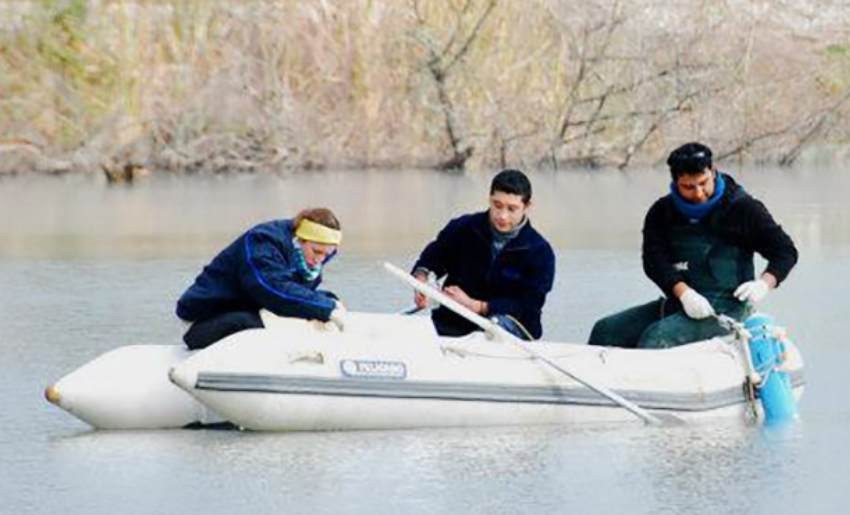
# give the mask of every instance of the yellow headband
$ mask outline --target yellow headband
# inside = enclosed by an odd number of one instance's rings
[[[294,234],[300,239],[330,245],[337,245],[341,244],[342,234],[340,230],[336,230],[304,218],[299,223]]]

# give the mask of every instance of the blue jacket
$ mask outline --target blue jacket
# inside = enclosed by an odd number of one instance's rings
[[[275,220],[257,225],[243,234],[223,250],[209,263],[177,302],[176,315],[186,321],[204,320],[226,312],[239,311],[257,311],[262,307],[282,316],[327,320],[335,306],[334,297],[329,293],[316,290],[321,281],[321,276],[313,281],[304,280],[298,269],[294,252],[292,220]]]
[[[423,251],[413,269],[423,267],[433,272],[439,277],[446,276],[444,286],[457,285],[471,297],[488,302],[489,308],[488,316],[510,315],[520,321],[535,339],[542,335],[541,312],[547,294],[552,288],[555,269],[554,254],[548,242],[527,222],[517,236],[508,242],[498,255],[492,256],[492,231],[487,211],[454,218]],[[441,307],[432,312],[432,319],[438,332],[447,335],[462,335],[477,330],[476,326],[445,308]]]

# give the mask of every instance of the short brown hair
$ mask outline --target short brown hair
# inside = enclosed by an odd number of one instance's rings
[[[303,219],[309,220],[335,230],[341,230],[341,226],[339,221],[335,215],[330,209],[324,208],[307,208],[300,211],[295,217],[293,221],[293,227],[297,227]]]

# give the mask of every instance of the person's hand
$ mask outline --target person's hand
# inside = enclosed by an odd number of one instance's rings
[[[763,279],[755,279],[757,280],[748,281],[741,284],[738,287],[734,292],[735,297],[742,302],[749,302],[754,304],[763,300],[769,292],[770,288],[769,284]]]
[[[477,314],[484,314],[484,302],[471,298],[462,288],[452,285],[454,286],[449,286],[443,289],[443,291],[446,295],[465,307]]]
[[[703,319],[716,314],[709,301],[695,290],[689,287],[679,298],[682,305],[687,316],[693,319]]]
[[[340,302],[336,300],[336,306],[331,312],[329,317],[329,321],[336,325],[340,331],[343,331],[346,325],[348,312],[344,305]]]
[[[427,307],[428,300],[426,296],[418,291],[414,291],[414,302],[417,308],[422,309]],[[423,273],[417,273],[413,276],[419,281],[427,284],[428,280],[427,274]]]

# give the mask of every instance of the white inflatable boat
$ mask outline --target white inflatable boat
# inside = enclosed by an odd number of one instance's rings
[[[241,428],[267,431],[400,428],[639,421],[631,412],[514,346],[488,340],[482,332],[462,338],[442,338],[409,329],[392,337],[317,330],[297,321],[282,320],[266,329],[240,332],[174,366],[170,378],[202,403]],[[631,350],[595,347],[579,344],[537,342],[528,344],[537,354],[608,389],[655,415],[667,414],[688,422],[713,417],[746,417],[753,407],[745,389],[747,370],[741,348],[733,338],[718,338],[666,350]],[[798,394],[802,387],[802,361],[795,347],[789,344],[785,367]],[[384,325],[392,315],[361,315],[356,322],[373,327]]]
[[[721,416],[745,419],[749,414],[780,420],[796,417],[796,400],[803,390],[803,363],[797,348],[772,328],[770,318],[758,314],[748,319],[752,332],[745,325],[721,316],[718,321],[736,331],[731,335],[664,350],[632,350],[563,343],[521,342],[490,321],[469,311],[442,293],[387,263],[387,269],[412,287],[488,331],[459,338],[438,337],[427,317],[379,314],[350,313],[343,331],[330,324],[283,318],[262,311],[264,328],[238,332],[193,355],[179,346],[139,346],[117,349],[78,369],[45,390],[47,399],[97,428],[161,428],[229,422],[245,429],[272,431],[370,429],[536,424],[564,424],[642,420],[649,423],[692,421]],[[760,386],[761,404],[756,403],[754,385]]]
[[[268,431],[399,428],[531,424],[565,424],[614,421],[640,421],[631,412],[517,347],[475,333],[463,338],[442,338],[436,335],[427,316],[351,313],[344,332],[329,324],[281,318],[264,312],[265,329],[242,331],[194,354],[177,345],[138,345],[119,348],[103,355],[59,380],[45,391],[49,400],[96,428],[115,429],[172,428],[230,422],[241,428]],[[748,417],[753,405],[746,392],[747,367],[742,345],[732,336],[712,339],[667,350],[632,350],[563,343],[535,342],[526,344],[539,356],[615,393],[655,415],[671,414],[684,421],[694,421],[714,417]],[[785,366],[797,395],[803,390],[802,361],[794,344],[788,344]]]

